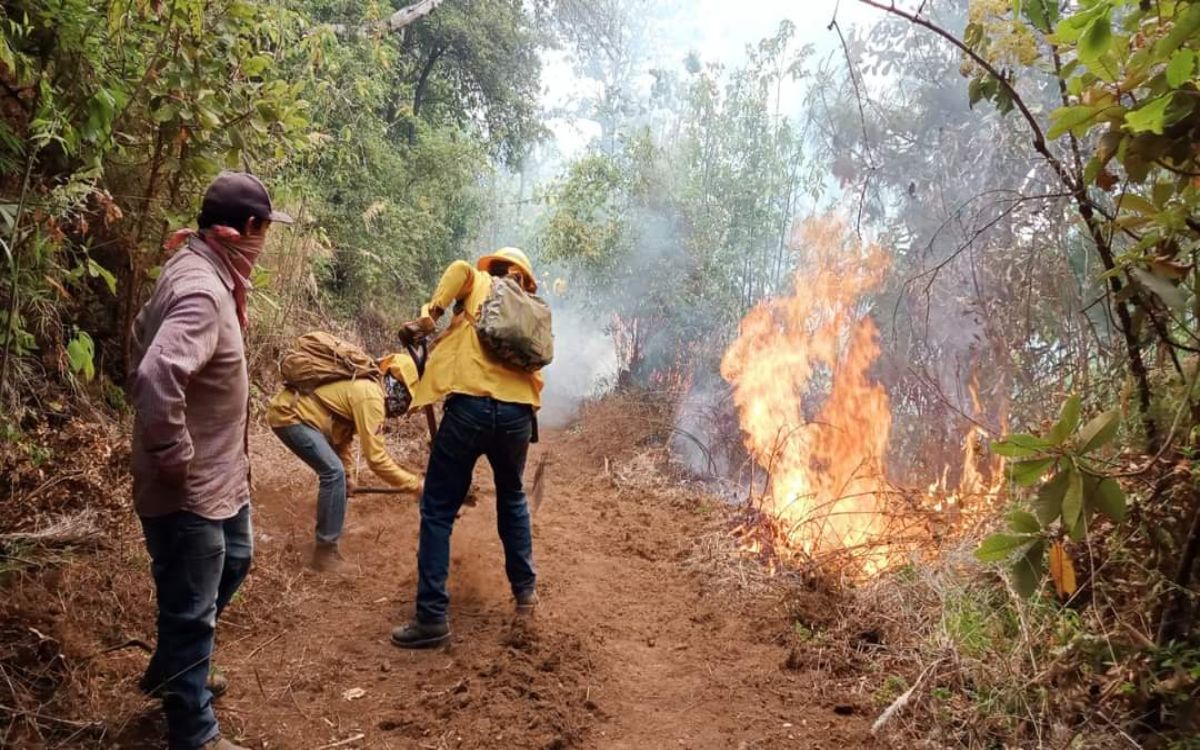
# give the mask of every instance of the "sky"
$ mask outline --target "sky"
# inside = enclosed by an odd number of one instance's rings
[[[882,17],[882,12],[864,5],[856,0],[679,0],[680,11],[669,23],[670,32],[658,36],[655,66],[680,68],[687,53],[696,52],[706,62],[720,62],[731,68],[743,61],[746,47],[775,34],[781,21],[789,18],[796,26],[794,46],[813,45],[818,59],[838,50],[839,44],[836,33],[827,28],[835,13],[844,30],[856,24],[868,24]],[[563,105],[595,83],[578,78],[562,52],[554,52],[545,56],[543,75],[543,105],[548,109]],[[563,159],[569,159],[582,150],[599,129],[596,124],[578,120],[560,120],[549,123]]]
[[[845,27],[878,18],[881,12],[853,0],[809,0],[744,0],[737,2],[726,0],[695,0],[687,4],[695,7],[695,15],[692,21],[697,47],[705,57],[714,56],[724,61],[733,61],[740,58],[746,44],[751,44],[774,33],[781,21],[786,18],[796,24],[797,44],[813,43],[819,54],[837,47],[836,33],[826,29],[836,10],[839,23]]]

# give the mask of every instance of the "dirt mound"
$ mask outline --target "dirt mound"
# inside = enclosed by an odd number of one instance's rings
[[[490,658],[471,660],[459,679],[449,686],[422,685],[423,694],[413,705],[385,715],[376,726],[388,734],[418,742],[431,737],[444,742],[472,746],[508,746],[562,748],[578,745],[598,708],[587,696],[586,683],[592,664],[584,644],[573,635],[549,631],[534,621],[516,619],[507,625],[500,642],[504,649]],[[454,726],[439,735],[430,728],[440,723]]]

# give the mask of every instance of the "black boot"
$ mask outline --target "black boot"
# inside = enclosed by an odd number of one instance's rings
[[[414,621],[406,625],[394,628],[391,635],[392,644],[402,648],[415,649],[435,648],[448,644],[451,634],[447,623],[425,624]]]
[[[515,593],[516,611],[518,615],[529,615],[533,613],[540,601],[535,589],[529,589]]]

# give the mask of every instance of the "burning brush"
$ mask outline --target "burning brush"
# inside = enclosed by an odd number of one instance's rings
[[[925,492],[897,487],[885,477],[884,462],[892,426],[891,404],[886,390],[869,375],[879,354],[878,329],[867,311],[864,296],[879,287],[889,266],[886,253],[877,245],[862,245],[840,220],[822,219],[808,221],[797,231],[796,244],[804,258],[793,279],[793,296],[764,301],[744,317],[739,337],[725,353],[720,371],[732,387],[747,450],[769,478],[760,508],[771,518],[776,550],[804,560],[833,563],[853,574],[870,575],[907,562],[914,551],[932,547],[947,521],[946,509],[961,507],[962,495],[981,491],[972,452],[966,457],[972,468],[962,476],[973,484],[959,492],[947,491],[944,478]],[[828,394],[813,415],[808,402],[815,391]]]

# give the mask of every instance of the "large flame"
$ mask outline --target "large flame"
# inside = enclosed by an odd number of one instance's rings
[[[882,469],[892,423],[888,394],[869,374],[879,353],[877,327],[863,307],[862,297],[880,284],[888,267],[888,255],[877,245],[861,245],[841,220],[811,219],[798,229],[795,246],[802,253],[792,296],[761,303],[744,318],[739,337],[723,355],[721,373],[732,385],[747,448],[769,479],[763,508],[776,519],[783,545],[810,558],[833,553],[843,555],[868,575],[887,566],[894,556],[887,543],[887,502],[894,495]]]

